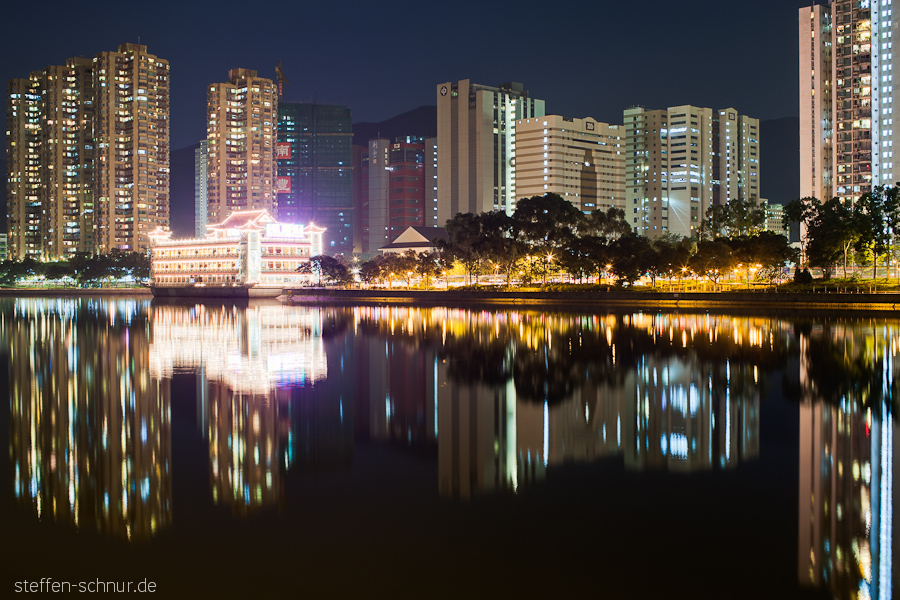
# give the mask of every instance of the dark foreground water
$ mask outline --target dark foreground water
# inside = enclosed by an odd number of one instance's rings
[[[886,318],[758,317],[724,315],[343,307],[307,308],[264,303],[245,306],[67,298],[0,300],[0,387],[10,398],[0,409],[2,509],[4,560],[2,597],[39,581],[84,589],[151,582],[161,597],[744,598],[891,598],[893,576],[894,420],[900,321]]]

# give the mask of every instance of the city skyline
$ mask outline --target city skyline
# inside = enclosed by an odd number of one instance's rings
[[[632,28],[612,28],[600,37],[611,48],[622,47],[613,60],[571,60],[572,56],[597,56],[597,39],[592,36],[562,36],[570,24],[571,13],[548,14],[525,10],[510,16],[501,26],[489,19],[479,19],[485,5],[456,5],[426,13],[403,9],[405,3],[395,3],[390,11],[366,5],[305,7],[302,12],[281,11],[273,21],[268,43],[249,41],[243,45],[222,34],[229,10],[210,15],[198,8],[161,3],[151,15],[142,14],[139,21],[126,11],[107,11],[99,27],[92,11],[45,19],[42,42],[35,47],[33,33],[26,28],[13,28],[2,42],[5,55],[0,74],[5,82],[76,56],[90,56],[124,42],[143,43],[172,63],[172,150],[190,146],[205,137],[205,99],[207,84],[220,80],[222,73],[234,68],[256,69],[261,77],[275,77],[275,65],[282,59],[289,84],[284,87],[284,100],[349,104],[357,122],[376,122],[423,105],[434,105],[434,84],[466,78],[480,82],[521,81],[535,97],[546,99],[548,112],[574,117],[590,117],[614,124],[620,122],[622,110],[632,105],[671,106],[687,103],[704,106],[735,106],[742,112],[765,120],[797,115],[795,65],[782,57],[793,56],[796,31],[792,16],[808,2],[787,3],[768,0],[749,13],[746,7],[697,0],[687,9],[667,3],[650,3],[642,14],[642,39],[659,39],[657,43],[634,44]],[[384,28],[422,33],[421,52],[408,54],[408,68],[394,71],[395,60],[370,61],[369,32]],[[579,20],[610,23],[631,18],[625,7],[584,5]],[[699,50],[693,41],[683,43],[693,59],[688,69],[657,59],[678,48],[685,32],[705,41]],[[506,38],[519,49],[514,53],[497,53],[497,37]],[[204,26],[184,37],[179,22],[204,22]],[[25,18],[18,6],[10,11],[11,22]],[[298,28],[298,23],[312,20],[321,24],[309,30]],[[767,45],[759,45],[759,32],[766,32]],[[549,48],[542,40],[561,35]],[[462,31],[468,42],[460,45]],[[726,44],[735,51],[721,51]]]

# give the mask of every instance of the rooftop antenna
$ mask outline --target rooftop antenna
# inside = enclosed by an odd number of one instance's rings
[[[280,58],[277,65],[275,68],[278,84],[278,99],[280,103],[283,95],[283,88],[284,84],[289,84],[289,82],[285,76],[283,71],[282,62]]]

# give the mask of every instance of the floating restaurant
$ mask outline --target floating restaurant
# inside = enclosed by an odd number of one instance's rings
[[[314,276],[310,273],[299,273],[297,268],[310,261],[310,257],[322,254],[324,229],[313,224],[296,224],[278,223],[266,210],[234,211],[220,224],[207,226],[207,237],[175,240],[168,228],[158,228],[149,234],[151,241],[151,287],[156,296],[205,296],[278,295],[283,288],[296,287],[311,283]]]

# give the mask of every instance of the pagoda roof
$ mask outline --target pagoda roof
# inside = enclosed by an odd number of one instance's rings
[[[264,209],[255,210],[237,211],[231,213],[225,220],[218,224],[214,225],[208,225],[206,229],[258,229],[267,223],[276,223],[275,219]]]

